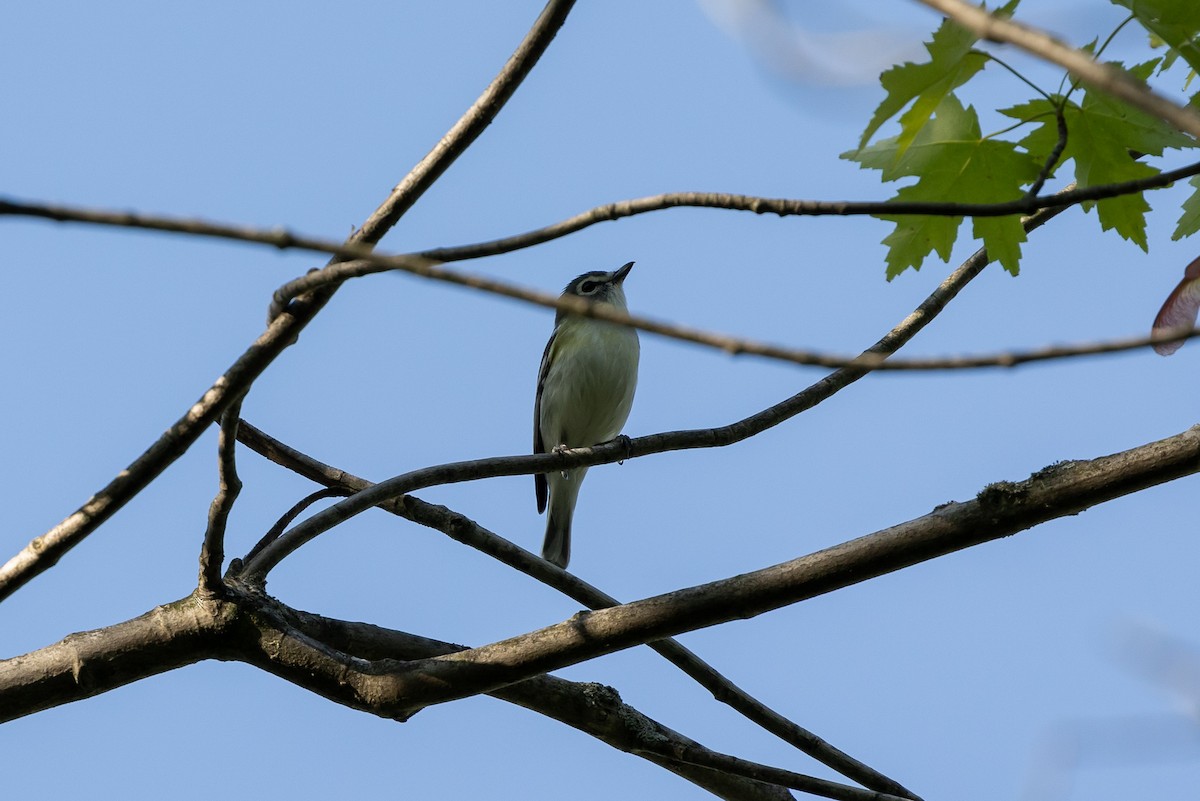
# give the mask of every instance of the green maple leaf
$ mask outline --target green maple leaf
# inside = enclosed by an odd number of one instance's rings
[[[1079,108],[1059,94],[1046,98],[1037,98],[1009,108],[997,110],[1002,114],[1034,125],[1033,129],[1017,144],[1044,164],[1057,145],[1059,137],[1058,124],[1058,108],[1064,107],[1064,119],[1070,120]],[[1063,163],[1071,157],[1068,153],[1071,143],[1068,134],[1067,148],[1059,158],[1059,164]]]
[[[842,155],[866,168],[881,169],[885,182],[915,176],[917,183],[899,189],[893,201],[955,201],[967,203],[997,203],[1022,197],[1021,186],[1034,181],[1041,165],[1011,142],[983,138],[975,108],[964,108],[953,92],[945,96],[930,120],[907,147],[896,137]],[[935,251],[947,261],[963,218],[907,215],[875,215],[896,224],[896,229],[883,240],[888,247],[887,272],[889,280],[910,267],[919,269],[926,256]],[[1018,215],[975,219],[973,233],[985,243],[991,257],[1015,274],[1019,268],[1020,245],[1026,238]]]
[[[1138,149],[1133,142],[1136,131],[1125,125],[1120,117],[1093,113],[1098,105],[1094,101],[1089,109],[1088,99],[1098,100],[1109,111],[1112,101],[1097,98],[1095,93],[1088,92],[1080,111],[1068,118],[1070,135],[1068,148],[1075,163],[1076,181],[1080,187],[1085,187],[1145,178],[1158,174],[1159,170],[1134,158],[1129,151]],[[1096,206],[1102,230],[1115,229],[1121,236],[1134,242],[1144,251],[1148,248],[1145,232],[1145,213],[1151,209],[1142,192],[1082,204],[1087,211]]]
[[[1196,146],[1196,140],[1161,119],[1126,104],[1102,92],[1088,89],[1080,106],[1082,112],[1104,119],[1105,125],[1113,130],[1114,135],[1126,140],[1128,149],[1161,157],[1166,148],[1182,149]],[[1130,68],[1128,73],[1143,82],[1151,75],[1160,60],[1154,59]],[[1115,67],[1122,68],[1121,64],[1111,64]]]
[[[887,94],[874,113],[860,139],[859,148],[863,149],[881,126],[911,103],[911,107],[900,118],[901,132],[897,140],[899,154],[907,149],[947,95],[966,82],[984,67],[988,56],[973,49],[977,36],[947,18],[925,45],[931,61],[920,64],[909,62],[893,67],[880,75],[880,81]],[[1019,0],[1011,0],[998,13],[1011,16]]]
[[[1084,124],[1108,129],[1112,137],[1122,139],[1127,150],[1161,156],[1165,149],[1195,147],[1197,141],[1180,132],[1168,123],[1099,92],[1087,90],[1080,105],[1060,95],[1036,99],[999,111],[1007,116],[1036,124],[1036,128],[1019,143],[1037,157],[1047,157],[1058,140],[1056,108],[1062,107],[1068,130],[1072,132],[1082,117],[1088,117]],[[1144,80],[1153,70],[1157,63],[1155,59],[1128,70],[1133,77]],[[1067,148],[1063,156],[1064,161],[1072,157],[1078,149],[1068,136]]]
[[[1194,176],[1188,180],[1195,190],[1183,203],[1183,213],[1172,236],[1173,241],[1195,234],[1200,228],[1200,176]]]
[[[1200,71],[1200,4],[1193,0],[1110,0],[1115,4],[1129,9],[1141,25],[1149,31],[1151,36],[1170,46],[1173,50],[1164,68],[1173,62],[1176,54],[1184,58],[1194,71]]]
[[[1038,99],[1000,111],[1005,115],[1034,123],[1036,127],[1018,144],[1043,163],[1057,144],[1059,136],[1055,108],[1060,106],[1069,133],[1061,161],[1074,160],[1076,184],[1085,187],[1134,180],[1159,174],[1160,170],[1134,157],[1138,153],[1161,156],[1166,149],[1196,147],[1196,141],[1162,121],[1097,91],[1087,90],[1078,105],[1058,95],[1049,99]],[[1142,192],[1082,204],[1087,211],[1095,206],[1103,230],[1113,229],[1146,251],[1145,213],[1151,209]],[[1145,80],[1158,63],[1154,60],[1134,67],[1130,72],[1134,77]]]
[[[919,270],[926,256],[935,250],[944,261],[948,261],[962,218],[943,216],[896,216],[876,215],[881,219],[895,223],[895,229],[881,241],[888,249],[886,257],[886,277],[890,281],[910,267]],[[892,201],[929,200],[926,192],[914,185],[900,189]]]

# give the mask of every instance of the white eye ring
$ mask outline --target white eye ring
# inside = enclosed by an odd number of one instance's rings
[[[591,279],[589,279],[582,282],[579,286],[579,290],[580,294],[588,295],[593,293],[600,287],[602,282]]]

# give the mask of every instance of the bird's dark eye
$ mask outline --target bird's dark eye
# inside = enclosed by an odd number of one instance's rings
[[[601,282],[594,280],[586,280],[579,285],[579,291],[581,294],[588,295],[593,293],[601,284]]]

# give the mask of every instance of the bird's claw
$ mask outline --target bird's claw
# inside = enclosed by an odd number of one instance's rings
[[[568,445],[560,443],[556,445],[551,449],[551,453],[555,455],[562,455],[571,449]],[[563,468],[559,473],[564,480],[569,478],[569,471]]]
[[[624,461],[632,456],[632,442],[631,438],[623,434],[619,434],[610,441],[610,444],[615,444],[620,446],[624,451],[625,456],[617,461],[618,465],[623,465]]]

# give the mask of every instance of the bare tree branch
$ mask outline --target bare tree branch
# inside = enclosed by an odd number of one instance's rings
[[[601,205],[556,223],[513,236],[467,245],[437,248],[420,251],[417,255],[441,262],[461,261],[515,251],[566,236],[596,224],[672,208],[702,208],[735,210],[780,216],[843,216],[876,215],[951,216],[985,217],[1034,214],[1041,210],[1068,207],[1087,201],[1098,200],[1171,185],[1177,181],[1200,173],[1200,162],[1135,181],[1070,189],[1048,195],[1026,196],[1016,200],[991,204],[924,201],[831,201],[773,198],[724,193],[698,192],[672,192]]]
[[[916,795],[902,785],[842,751],[762,703],[673,639],[666,638],[647,644],[724,703],[755,723],[801,751],[867,788],[883,793],[916,799]],[[591,609],[616,607],[620,602],[587,582],[537,557],[462,515],[444,507],[431,505],[410,494],[381,504],[384,510],[442,532],[554,588]],[[320,462],[271,437],[243,420],[239,433],[244,444],[280,465],[327,487],[356,492],[371,486],[371,482]]]
[[[379,256],[368,245],[311,237],[282,228],[266,229],[195,219],[0,199],[0,216],[16,216],[218,238],[285,249],[296,249],[329,254],[343,261],[361,259],[380,266],[382,270],[404,270],[421,275],[421,260],[443,263],[476,259],[520,250],[570,235],[593,225],[672,208],[702,208],[744,211],[781,216],[850,216],[867,215],[962,216],[979,217],[1029,215],[1043,209],[1059,208],[1167,186],[1200,173],[1199,162],[1136,180],[1071,189],[1047,195],[1027,196],[1007,202],[985,204],[930,201],[830,201],[765,197],[715,192],[673,192],[603,204],[558,222],[517,235],[471,244],[434,248],[410,254]],[[362,276],[366,271],[341,278]]]
[[[923,517],[772,567],[603,610],[580,613],[559,624],[467,651],[403,664],[374,664],[362,689],[381,713],[404,718],[427,706],[490,691],[522,679],[683,632],[755,616],[950,553],[1010,535],[1063,516],[1076,514],[1094,505],[1200,471],[1200,425],[1175,436],[1093,460],[1057,463],[1020,482],[999,482],[988,486],[970,501],[944,504]]]
[[[206,428],[224,412],[298,336],[332,296],[337,287],[327,287],[292,302],[286,313],[271,320],[266,330],[170,429],[106,486],[69,517],[33,541],[0,568],[0,602],[37,575],[54,565],[63,555],[90,534],[143,489],[196,441]],[[443,139],[410,173],[359,230],[350,237],[348,244],[370,249],[398,218],[492,121],[550,44],[573,4],[573,0],[550,0],[515,52],[489,86]]]
[[[244,561],[252,559],[268,545],[276,540],[283,532],[299,515],[313,504],[322,500],[334,497],[346,497],[350,492],[343,488],[330,486],[310,494],[299,501],[288,510],[249,551],[244,559],[235,559],[230,566],[230,573],[241,573]]]
[[[1009,43],[1044,60],[1064,67],[1075,77],[1147,113],[1166,121],[1180,130],[1200,139],[1200,115],[1190,108],[1177,104],[1153,91],[1149,86],[1124,72],[1096,61],[1091,55],[1062,43],[1045,33],[959,0],[917,0],[923,4],[942,13],[983,39],[1000,43]]]
[[[730,195],[680,193],[610,204],[546,229],[488,243],[391,256],[376,254],[367,246],[333,242],[273,231],[215,226],[212,235],[254,242],[334,253],[335,257],[349,259],[309,273],[279,288],[273,299],[268,317],[272,319],[296,297],[355,278],[388,271],[399,271],[492,293],[540,306],[619,323],[662,336],[717,349],[732,355],[751,355],[801,365],[834,368],[851,366],[893,371],[933,371],[1017,366],[1024,363],[1132,350],[1162,343],[1166,334],[977,355],[894,359],[868,353],[852,356],[773,344],[630,314],[576,297],[565,297],[529,289],[491,278],[441,268],[437,262],[482,257],[555,238],[602,220],[676,206],[687,205],[750,209],[781,214],[798,213],[781,210],[789,204],[813,204],[817,202],[780,200]],[[1100,186],[1080,190],[1071,188],[1045,198],[1032,199],[1048,210],[1057,210],[1089,198]],[[1155,177],[1173,180],[1200,172],[1200,163]],[[179,231],[202,233],[206,224],[193,221],[180,221]],[[162,218],[145,218],[141,222],[162,222]],[[921,204],[898,204],[907,207]]]
[[[199,585],[201,591],[210,594],[219,594],[222,588],[221,573],[224,560],[224,539],[229,515],[243,485],[237,473],[236,464],[237,429],[240,420],[241,402],[240,398],[232,404],[222,418],[218,442],[218,491],[210,506],[207,527],[200,554]]]
[[[139,617],[102,629],[73,634],[53,645],[16,657],[0,660],[0,722],[5,722],[57,706],[91,697],[142,679],[210,658],[229,659],[230,634],[237,616],[235,605],[219,598],[202,596],[197,592],[183,599],[157,607]]]
[[[351,666],[364,660],[412,660],[462,650],[461,646],[359,623],[343,622],[292,610],[267,597],[241,594],[235,585],[227,600],[208,600],[199,592],[124,623],[70,636],[55,644],[13,659],[0,660],[0,722],[106,692],[137,680],[208,659],[234,660],[263,665],[272,662],[271,644],[290,636],[322,644],[316,647]],[[709,767],[686,765],[651,753],[654,749],[703,754],[714,753],[623,703],[616,691],[603,686],[542,676],[497,691],[494,696],[564,723],[621,750],[645,758],[730,801],[782,801],[792,797],[781,788]],[[320,687],[314,678],[300,685],[338,701],[336,688]]]
[[[1056,121],[1057,141],[1045,160],[1033,185],[1029,189],[1026,195],[1035,196],[1040,192],[1046,181],[1055,171],[1068,143],[1069,132],[1064,112],[1061,104],[1055,104],[1054,109]],[[1013,70],[1013,74],[1020,76],[1021,75]],[[1001,64],[998,59],[993,59]]]
[[[732,774],[802,791],[810,794],[842,801],[903,801],[898,797],[888,794],[846,787],[837,783],[711,751],[702,747],[669,745],[669,755],[681,763],[712,768]],[[664,749],[657,749],[649,753],[665,757]]]
[[[583,685],[589,703],[607,710],[607,717],[621,716],[616,737],[610,728],[601,733],[595,730],[596,710],[589,710],[583,730],[624,751],[640,755],[673,770],[683,765],[701,766],[711,770],[803,790],[808,793],[845,801],[901,801],[900,797],[851,787],[721,754],[691,741],[625,705],[614,689],[598,685]],[[358,673],[365,659],[373,665],[365,671],[370,676],[376,675],[376,668],[414,660],[413,649],[362,648],[362,640],[378,643],[378,630],[361,624],[342,624],[307,615],[307,619],[318,621],[316,627],[295,622],[302,613],[293,613],[281,604],[250,589],[262,605],[254,610],[257,614],[268,613],[273,619],[256,625],[295,636],[311,637],[324,646],[332,646],[355,658],[346,664],[350,673]],[[262,650],[266,661],[258,666],[293,680],[292,661],[299,657],[303,681],[343,686],[357,698],[367,691],[355,685],[356,677],[313,670],[314,659],[302,645],[295,650],[272,639],[271,648]],[[554,686],[565,687],[577,705],[578,692],[575,685],[549,676],[536,677],[498,690],[495,696],[524,706],[533,698],[537,702],[532,708],[581,728],[575,718],[562,718],[555,711],[545,712],[547,692],[553,692]],[[464,650],[461,646],[438,643],[430,641],[433,647],[421,649],[449,655]],[[343,648],[347,625],[358,628],[351,648]],[[384,633],[392,640],[396,633]]]
[[[664,758],[651,753],[647,745],[665,733],[667,743],[689,744],[693,741],[669,729],[622,702],[616,691],[603,685],[568,681],[551,676],[540,676],[497,690],[492,696],[549,717],[591,735],[617,749],[642,756],[725,798],[792,799],[779,788],[748,782],[740,777],[706,769],[681,771],[678,760]],[[399,632],[364,623],[347,622],[291,609],[272,599],[267,599],[286,612],[292,625],[302,632],[347,654],[369,660],[386,659],[409,660],[461,650],[461,646]]]
[[[312,633],[314,616],[308,615],[309,626],[293,625],[294,614],[280,603],[244,586],[240,592],[241,621],[246,622],[238,654],[241,660],[338,703],[360,711],[405,721],[409,715],[395,715],[378,703],[391,672],[418,658],[417,653],[446,655],[464,650],[461,646],[391,633],[386,641],[395,646],[403,638],[404,649],[383,647],[378,637],[381,630],[370,631],[361,624],[356,624],[354,651],[345,652]],[[597,691],[596,685],[579,685],[549,676],[531,677],[533,683],[520,682],[495,695],[540,712],[544,711],[623,750],[637,753],[647,733],[635,731],[639,724],[649,724],[653,735],[671,739],[672,731],[621,703],[614,692]],[[612,726],[599,718],[614,711],[626,714]],[[371,640],[370,659],[359,656],[365,638]],[[565,701],[565,716],[547,703],[556,700]],[[324,635],[336,622],[320,621],[317,629]],[[597,704],[597,695],[608,694],[607,703]],[[676,772],[691,780],[698,772]],[[688,746],[707,750],[687,739]]]
[[[1105,341],[1048,346],[1029,350],[1009,351],[971,355],[896,359],[877,354],[843,355],[767,343],[632,314],[609,306],[596,304],[577,296],[561,296],[523,288],[500,280],[443,269],[432,262],[411,261],[412,257],[404,257],[403,266],[397,268],[417,275],[477,289],[537,305],[613,322],[669,338],[716,349],[731,355],[750,355],[800,365],[830,368],[868,367],[874,370],[917,372],[990,368],[1011,368],[1027,363],[1113,353],[1145,348],[1165,342],[1189,338],[1200,333],[1182,332],[1157,333]],[[311,286],[335,283],[392,269],[388,264],[390,256],[339,263],[320,273],[311,273],[276,291],[276,304],[307,288],[309,279],[315,279]]]
[[[1145,335],[1109,340],[1060,345],[1053,345],[1027,350],[1019,350],[984,354],[940,357],[897,359],[875,364],[879,357],[860,357],[847,361],[846,365],[869,364],[874,369],[888,371],[935,371],[992,368],[1011,368],[1030,363],[1097,355],[1103,355],[1142,349],[1168,342],[1179,342],[1200,336],[1200,329],[1184,328],[1170,329]]]

